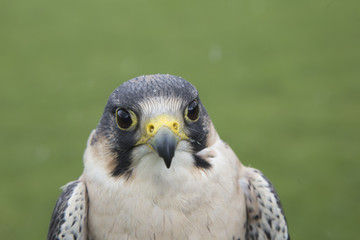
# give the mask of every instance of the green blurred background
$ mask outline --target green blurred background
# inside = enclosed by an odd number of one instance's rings
[[[82,156],[89,133],[97,124],[109,95],[122,82],[139,75],[158,73],[168,73],[181,76],[193,83],[199,89],[202,99],[221,137],[231,145],[244,164],[261,169],[272,181],[280,194],[287,215],[292,239],[354,239],[358,235],[360,187],[360,127],[360,1],[310,0],[297,1],[275,0],[172,1],[160,0],[152,1],[146,0],[118,1],[112,0],[92,1],[1,0],[0,5],[0,104],[1,108],[0,173],[0,239],[45,239],[51,214],[62,185],[77,178],[82,173]]]

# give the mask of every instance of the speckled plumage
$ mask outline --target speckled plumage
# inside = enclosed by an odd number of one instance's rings
[[[240,182],[246,198],[247,224],[246,239],[252,240],[261,239],[290,239],[289,236],[285,216],[278,196],[272,184],[258,169],[246,168],[246,171],[243,171],[243,176]]]
[[[269,180],[258,170],[243,166],[229,146],[220,139],[198,95],[196,88],[182,78],[161,74],[139,77],[124,83],[111,94],[97,128],[90,135],[84,157],[84,171],[79,180],[71,183],[65,187],[55,207],[49,231],[48,239],[89,239],[93,240],[112,239],[192,239],[289,239],[286,221],[278,196]],[[165,116],[175,120],[177,125],[174,134],[179,130],[184,136],[178,143],[171,164],[167,167],[158,153],[147,142],[143,143],[142,138],[148,135],[147,128],[159,116]],[[116,123],[116,109],[127,109],[136,115],[137,121],[135,127],[128,130],[120,129]],[[185,116],[187,107],[193,100],[199,103],[199,118],[190,122]],[[171,125],[164,125],[160,128],[171,128]]]
[[[55,207],[51,220],[48,233],[47,240],[60,240],[87,239],[87,200],[88,202],[86,188],[85,184],[79,181],[74,181],[69,183],[63,187],[63,191],[58,200]]]

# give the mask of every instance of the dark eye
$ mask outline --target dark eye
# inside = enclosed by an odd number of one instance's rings
[[[193,100],[188,106],[185,113],[186,114],[186,118],[187,118],[191,121],[197,121],[199,117],[199,108],[197,100]]]
[[[123,129],[127,129],[134,125],[136,123],[133,121],[137,120],[135,119],[135,115],[133,112],[125,110],[126,109],[117,109],[116,112],[116,120],[119,127],[119,128]]]

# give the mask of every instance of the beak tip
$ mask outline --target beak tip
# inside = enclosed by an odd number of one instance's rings
[[[161,130],[155,137],[155,141],[153,146],[154,148],[157,152],[159,156],[159,157],[163,158],[165,164],[168,169],[170,168],[172,160],[175,154],[176,146],[177,148],[178,139],[167,129],[161,129]]]
[[[168,170],[170,168],[171,164],[165,164]]]
[[[158,156],[163,159],[164,162],[166,167],[167,167],[168,170],[171,166],[172,160],[174,156],[174,154],[163,154],[163,152],[158,152]]]

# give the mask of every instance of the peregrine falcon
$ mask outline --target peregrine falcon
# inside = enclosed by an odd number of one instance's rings
[[[287,223],[279,198],[272,184],[259,170],[242,165],[233,151],[219,136],[212,123],[195,87],[184,79],[170,75],[157,74],[138,77],[124,83],[111,93],[97,128],[91,132],[84,155],[84,170],[79,179],[65,185],[53,211],[47,239],[118,240],[205,239],[237,240],[252,239],[289,239]]]

